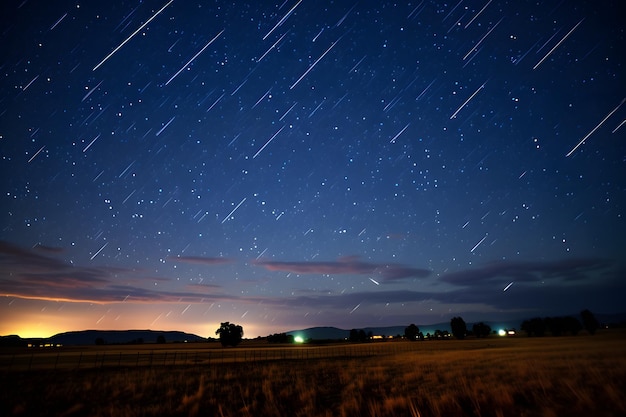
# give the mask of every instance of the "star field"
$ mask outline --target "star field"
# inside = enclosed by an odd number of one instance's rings
[[[420,1],[416,2],[195,2],[179,1],[54,2],[11,0],[1,5],[0,62],[0,290],[1,334],[43,336],[66,330],[147,328],[183,330],[210,336],[223,320],[241,324],[247,338],[311,326],[355,327],[439,323],[460,315],[467,320],[507,321],[536,316],[576,313],[583,309],[612,314],[623,310],[626,246],[626,84],[624,78],[625,27],[621,2]]]

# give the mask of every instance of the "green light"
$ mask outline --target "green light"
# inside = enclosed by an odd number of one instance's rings
[[[300,336],[295,336],[294,338],[294,342],[297,343],[303,343],[304,341],[304,339]]]

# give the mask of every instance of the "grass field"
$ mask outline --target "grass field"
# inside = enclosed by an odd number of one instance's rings
[[[606,332],[593,336],[530,338],[524,337],[458,341],[386,342],[351,346],[279,347],[243,346],[227,350],[220,361],[194,363],[190,361],[160,365],[157,360],[150,366],[112,366],[90,366],[83,369],[44,366],[43,355],[32,369],[1,369],[0,415],[9,416],[377,416],[626,416],[626,333],[618,331]],[[118,354],[115,347],[89,347],[91,355],[107,354],[113,359]],[[178,351],[179,358],[194,357],[193,351],[205,351],[197,344]],[[176,348],[167,344],[158,348],[171,354]],[[16,351],[0,353],[7,364],[7,356],[15,357]],[[58,360],[59,354],[47,353],[49,361]],[[273,349],[275,356],[262,354],[264,349]],[[68,350],[62,355],[75,356],[78,350]],[[141,349],[155,349],[156,345],[145,345]],[[222,349],[212,348],[217,356]]]

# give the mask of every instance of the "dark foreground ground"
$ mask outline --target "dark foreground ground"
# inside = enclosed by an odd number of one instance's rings
[[[388,342],[357,345],[309,346],[244,346],[233,349],[197,346],[89,347],[42,351],[13,350],[0,352],[0,416],[401,416],[625,416],[626,411],[626,334],[621,331],[606,331],[593,336],[491,338],[480,340],[425,342]]]

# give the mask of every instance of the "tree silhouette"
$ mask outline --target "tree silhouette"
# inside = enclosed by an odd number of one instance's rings
[[[543,319],[538,317],[528,320],[524,320],[521,325],[521,330],[527,332],[528,336],[537,336],[539,337],[544,336],[546,329],[546,325]]]
[[[472,328],[472,331],[477,338],[486,337],[491,333],[491,327],[487,325],[482,322],[478,322],[480,323],[475,323]]]
[[[580,312],[580,317],[581,315],[582,324],[585,329],[589,334],[594,335],[596,331],[600,328],[600,324],[591,311],[586,309]]]
[[[565,332],[569,332],[573,335],[577,335],[583,328],[583,326],[577,318],[570,316],[568,316],[563,318],[564,330]]]
[[[215,333],[218,335],[222,346],[237,346],[242,340],[244,332],[242,326],[237,325],[233,323],[223,322],[220,327]]]
[[[349,341],[352,342],[365,342],[368,340],[368,336],[363,329],[358,330],[356,329],[351,329],[349,336]]]
[[[159,344],[164,344],[166,343],[166,339],[165,339],[164,335],[159,335],[156,340],[156,343]]]
[[[460,339],[458,340],[464,339],[465,336],[467,332],[466,324],[464,320],[460,317],[453,317],[451,320],[450,327],[451,325],[451,331],[455,338]]]
[[[267,342],[270,343],[294,343],[294,336],[290,334],[282,333],[276,333],[278,334],[274,334],[267,336]]]
[[[410,324],[409,326],[405,328],[404,334],[405,338],[411,341],[414,341],[418,339],[419,333],[419,328],[414,324]]]

